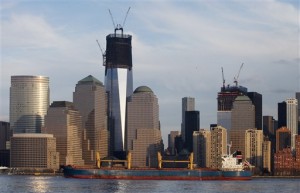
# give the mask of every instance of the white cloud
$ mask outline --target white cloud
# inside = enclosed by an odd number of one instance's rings
[[[287,3],[268,0],[260,1],[252,1],[157,1],[135,2],[128,17],[125,32],[133,35],[132,45],[133,57],[134,86],[146,85],[151,87],[159,99],[160,107],[160,116],[164,136],[172,129],[179,129],[181,120],[181,98],[185,96],[191,96],[196,98],[197,109],[201,111],[201,127],[207,127],[216,120],[216,96],[222,83],[221,66],[224,68],[226,83],[232,83],[241,63],[245,63],[240,76],[240,83],[252,91],[257,91],[263,94],[264,100],[264,112],[276,116],[277,102],[284,100],[288,96],[293,96],[293,91],[299,90],[299,62],[293,60],[299,56],[299,9]],[[105,36],[112,31],[101,27],[111,22],[106,8],[108,2],[104,2],[106,18],[99,16],[99,30],[95,30],[83,22],[78,23],[78,27],[91,29],[91,31],[83,30],[84,34],[70,30],[68,24],[50,21],[52,15],[11,11],[1,19],[1,56],[1,103],[5,103],[5,110],[1,109],[0,117],[7,117],[10,79],[10,75],[21,74],[39,74],[49,76],[51,88],[51,100],[72,100],[72,93],[78,80],[90,74],[103,81],[104,77],[104,69],[100,52],[95,40],[99,40],[103,48],[105,48]],[[273,89],[279,87],[287,88],[288,92],[275,94]],[[292,64],[288,69],[283,61],[288,61]],[[85,10],[83,5],[83,12],[87,15],[89,10]],[[98,2],[96,6],[100,9],[102,4]],[[71,7],[66,12],[73,11]],[[9,6],[6,11],[10,10]]]

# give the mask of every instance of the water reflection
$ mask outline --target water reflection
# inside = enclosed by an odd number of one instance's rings
[[[31,192],[38,192],[42,193],[50,191],[49,190],[49,185],[47,181],[47,179],[48,178],[40,176],[42,177],[30,177],[30,181],[29,179],[28,184],[31,190]]]

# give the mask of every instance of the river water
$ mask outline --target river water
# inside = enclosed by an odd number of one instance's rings
[[[9,192],[31,193],[36,192],[48,192],[87,193],[93,192],[114,193],[148,193],[152,192],[167,193],[191,193],[195,192],[208,193],[228,193],[232,192],[237,193],[250,193],[254,192],[257,193],[286,192],[295,193],[300,192],[300,178],[286,179],[288,178],[255,178],[249,181],[162,181],[126,180],[111,180],[89,179],[79,179],[65,178],[61,176],[33,176],[11,175],[0,175],[0,192],[8,193]]]

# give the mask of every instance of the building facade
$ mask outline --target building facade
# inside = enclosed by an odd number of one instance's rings
[[[116,28],[114,34],[110,34],[106,36],[106,51],[104,56],[105,76],[105,88],[108,95],[108,126],[110,134],[110,151],[113,155],[118,156],[119,154],[123,154],[124,149],[125,137],[126,102],[127,98],[132,95],[133,91],[133,84],[132,61],[132,53],[131,42],[132,36],[130,35],[123,34],[123,28]],[[121,31],[121,34],[116,32]]]
[[[201,129],[199,130],[201,131],[194,131],[193,136],[193,145],[194,161],[198,166],[203,168],[208,167],[212,164],[210,164],[211,156],[211,133],[209,130]]]
[[[44,125],[44,117],[47,113],[47,110],[49,106],[49,78],[42,76],[11,76],[10,99],[10,126],[14,134],[15,133],[41,133],[41,129]]]
[[[14,134],[11,140],[11,167],[18,168],[46,169],[50,169],[57,170],[59,169],[59,154],[56,150],[56,139],[51,134],[33,133],[25,133],[21,134]]]
[[[272,166],[272,162],[271,145],[271,141],[267,140],[264,140],[263,143],[262,147],[263,155],[263,171],[266,173],[271,173],[273,171]]]
[[[78,82],[75,88],[75,92],[73,94],[73,100],[75,109],[79,110],[80,114],[82,117],[83,139],[82,143],[83,153],[83,158],[86,164],[94,164],[96,161],[96,153],[99,152],[101,157],[105,157],[108,156],[108,151],[109,143],[107,124],[107,109],[106,94],[105,89],[103,83],[98,80],[90,75],[85,78],[79,81]]]
[[[185,147],[189,152],[193,152],[193,132],[195,131],[199,131],[200,127],[200,112],[198,111],[186,111],[185,114],[185,143]]]
[[[156,96],[150,88],[146,86],[140,86],[134,91],[133,95],[128,98],[127,107],[126,137],[126,150],[132,152],[132,167],[157,167],[157,153],[158,151],[162,152],[163,150],[162,140],[160,128],[159,115],[159,109],[158,100]]]
[[[295,136],[298,135],[298,100],[294,98],[291,98],[286,100],[286,105],[287,105],[286,109],[287,115],[286,113],[287,128],[289,128],[291,132],[291,147],[293,152],[295,149]]]
[[[263,134],[262,130],[250,129],[249,129],[245,131],[245,158],[249,163],[257,168],[257,171],[262,171],[263,167]]]
[[[263,129],[262,122],[262,117],[263,119],[262,112],[262,95],[260,93],[254,92],[248,92],[247,95],[251,100],[253,105],[254,105],[255,109],[255,128],[259,129],[257,130],[261,130]]]
[[[191,97],[186,97],[182,98],[182,115],[181,132],[181,136],[184,143],[186,139],[185,132],[186,132],[185,125],[185,116],[187,111],[195,111],[195,98]]]
[[[82,118],[78,110],[75,109],[72,102],[62,101],[55,101],[51,104],[45,119],[45,126],[43,129],[43,133],[53,134],[56,139],[56,148],[60,155],[59,158],[59,165],[84,165],[84,161],[82,157],[82,131],[83,133],[82,124]]]
[[[0,121],[0,150],[4,150],[9,148],[8,146],[7,148],[7,143],[11,142],[10,141],[10,139],[12,135],[12,133],[10,129],[10,125],[9,122]]]
[[[232,115],[232,121],[231,123],[232,127],[230,131],[229,130],[230,136],[230,142],[232,142],[232,148],[231,146],[232,151],[237,151],[237,150],[241,151],[242,155],[245,155],[245,134],[246,130],[255,128],[255,108],[251,101],[249,97],[245,96],[238,96],[234,102],[233,104]]]
[[[285,127],[287,127],[287,105],[285,101],[278,103],[278,128]]]
[[[168,133],[168,148],[170,155],[176,155],[178,153],[176,148],[175,145],[175,139],[177,136],[181,136],[181,133],[178,131],[171,131],[169,135]]]
[[[227,154],[227,132],[225,128],[221,126],[215,126],[217,127],[212,127],[210,131],[211,137],[211,150],[210,152],[211,156],[210,163],[210,167],[216,169],[220,168],[222,163],[222,159],[221,156],[225,154]]]
[[[286,127],[283,127],[279,128],[276,132],[276,152],[277,152],[286,148],[290,148],[291,146],[291,133],[290,129],[289,129]]]

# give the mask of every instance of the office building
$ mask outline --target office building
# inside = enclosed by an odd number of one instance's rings
[[[295,149],[295,136],[298,135],[298,103],[297,99],[293,98],[289,99],[288,99],[285,101],[287,106],[286,107],[286,118],[287,128],[289,128],[291,132],[291,147],[293,152]]]
[[[52,134],[32,133],[24,133],[20,134],[14,134],[11,140],[11,167],[16,168],[20,168],[43,169],[48,169],[59,170],[59,154],[56,150],[56,138],[54,138]]]
[[[273,157],[271,151],[271,141],[267,140],[264,140],[263,143],[262,147],[263,151],[262,149],[263,156],[262,154],[263,158],[263,169],[264,173],[271,173],[273,170],[272,163],[272,159]]]
[[[300,92],[296,92],[295,96],[297,100],[298,104],[298,134],[300,134]]]
[[[62,101],[55,101],[51,104],[45,119],[45,126],[43,129],[43,133],[53,134],[56,139],[56,147],[59,154],[59,165],[84,165],[84,162],[82,156],[82,118],[78,110],[75,109],[72,102]]]
[[[194,131],[193,136],[193,145],[194,161],[199,167],[203,168],[208,167],[210,166],[211,154],[211,133],[209,130],[201,129],[199,130],[201,131]]]
[[[232,115],[232,121],[231,125],[232,125],[230,132],[230,142],[232,142],[232,148],[231,146],[232,151],[237,151],[237,150],[241,151],[242,155],[245,155],[245,131],[249,129],[254,129],[255,127],[255,108],[252,102],[248,96],[238,96],[235,100],[233,104]]]
[[[141,86],[136,88],[133,94],[128,98],[127,107],[126,137],[126,150],[132,152],[132,167],[157,167],[157,151],[162,152],[163,150],[162,140],[160,128],[159,115],[159,109],[158,100],[156,96],[150,88],[146,86]]]
[[[226,143],[230,143],[230,134],[232,118],[232,113],[233,103],[235,100],[237,96],[242,96],[247,94],[247,88],[242,86],[236,86],[238,85],[232,86],[228,85],[226,87],[224,83],[223,86],[218,94],[217,101],[217,124],[227,129],[227,138],[228,142]]]
[[[7,149],[6,143],[7,144],[9,142],[12,135],[12,133],[10,129],[10,125],[9,122],[0,121],[0,150],[4,150]]]
[[[181,135],[179,131],[171,131],[169,135],[168,133],[168,148],[170,155],[176,155],[177,153],[177,149],[175,147],[175,139],[176,137]]]
[[[227,150],[227,132],[225,128],[221,126],[217,126],[215,127],[211,127],[210,131],[211,137],[211,150],[210,152],[211,156],[210,163],[210,167],[216,169],[220,168],[222,163],[222,159],[221,156],[228,153]]]
[[[185,117],[186,113],[184,112],[190,111],[194,111],[195,109],[195,98],[191,97],[186,97],[182,98],[182,116],[181,131],[181,135],[184,143],[186,139],[185,132],[186,132],[185,125]]]
[[[42,76],[11,76],[10,99],[10,126],[14,134],[15,133],[41,133],[41,129],[44,125],[44,116],[46,115],[49,104],[49,78]]]
[[[262,117],[263,119],[262,112],[262,95],[260,93],[254,92],[248,92],[247,95],[251,100],[253,105],[254,105],[255,109],[255,128],[259,129],[257,130],[261,130],[263,129],[262,122]]]
[[[100,157],[104,157],[108,156],[108,150],[109,144],[107,124],[107,111],[106,94],[105,89],[103,83],[98,80],[90,75],[85,78],[79,81],[78,82],[75,88],[75,92],[73,94],[73,100],[75,109],[79,110],[79,112],[82,117],[83,139],[82,144],[83,142],[83,158],[86,164],[91,165],[96,162],[96,153],[99,152],[100,153]]]
[[[186,111],[185,114],[185,147],[189,152],[193,152],[193,135],[194,131],[199,131],[200,127],[200,112],[198,111]]]
[[[278,128],[285,127],[287,127],[287,105],[285,101],[284,101],[280,103],[278,103]]]
[[[289,129],[286,127],[282,127],[278,129],[277,128],[276,135],[276,152],[280,152],[279,151],[284,149],[286,148],[290,148],[291,146],[291,133],[290,129]]]
[[[249,129],[245,131],[245,160],[246,160],[252,165],[256,167],[258,171],[261,171],[263,168],[263,131],[261,130],[251,129]]]
[[[133,91],[133,84],[132,61],[132,53],[131,42],[132,36],[130,35],[123,34],[123,28],[116,28],[114,33],[106,36],[106,51],[103,59],[105,68],[105,88],[108,95],[108,126],[110,134],[110,146],[112,154],[118,157],[124,154],[125,128],[126,108],[126,98],[132,95]]]

